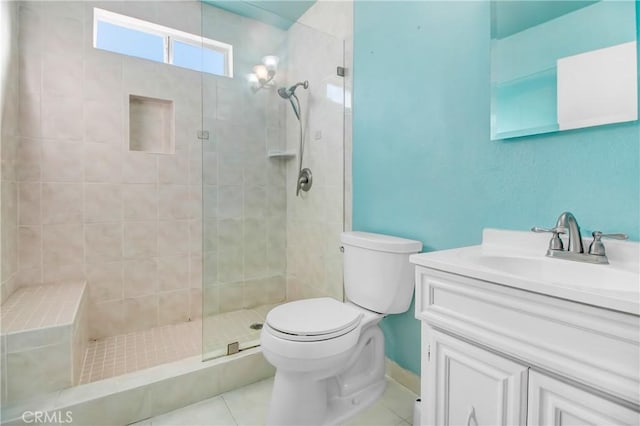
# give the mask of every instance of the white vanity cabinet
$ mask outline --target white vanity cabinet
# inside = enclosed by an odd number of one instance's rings
[[[422,391],[429,405],[425,412],[427,424],[441,425],[524,425],[526,420],[526,401],[522,397],[526,392],[528,368],[522,365],[468,343],[432,329],[427,344],[429,361],[423,373],[431,380]]]
[[[601,396],[546,375],[532,370],[529,374],[528,401],[528,408],[527,425],[573,426],[604,425],[640,425],[640,418],[637,412]]]
[[[422,424],[443,426],[518,425],[640,425],[640,317],[634,314],[605,309],[422,266],[413,259],[416,265],[416,317],[422,321]]]

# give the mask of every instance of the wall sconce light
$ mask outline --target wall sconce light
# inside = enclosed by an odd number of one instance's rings
[[[262,64],[255,65],[252,69],[253,73],[249,74],[248,79],[252,86],[252,90],[255,92],[263,88],[274,86],[273,80],[276,74],[279,58],[273,55],[262,57]]]

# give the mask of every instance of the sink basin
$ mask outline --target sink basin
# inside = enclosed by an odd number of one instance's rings
[[[476,256],[470,255],[468,260],[482,267],[518,276],[531,280],[560,285],[595,289],[638,293],[640,285],[638,274],[623,270],[611,265],[597,265],[576,262],[568,260],[543,258],[490,255],[482,255]]]
[[[587,263],[563,259],[545,257],[549,240],[549,236],[527,232],[484,229],[482,245],[411,255],[411,262],[417,265],[498,284],[624,312],[640,315],[640,244],[636,242],[613,242],[607,241],[606,246],[610,264],[606,265]],[[584,241],[586,248],[590,241]]]

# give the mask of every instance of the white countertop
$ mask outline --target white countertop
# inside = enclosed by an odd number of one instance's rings
[[[484,229],[482,245],[411,255],[410,261],[416,265],[478,279],[489,282],[640,316],[640,243],[636,242],[604,241],[610,265],[598,265],[547,257],[546,253],[550,235],[528,232]],[[583,239],[585,250],[589,247],[590,239]]]

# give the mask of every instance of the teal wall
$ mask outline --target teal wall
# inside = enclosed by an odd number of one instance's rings
[[[532,225],[551,226],[562,211],[573,211],[584,231],[596,229],[614,232],[626,232],[635,240],[640,239],[640,128],[637,122],[570,131],[504,141],[490,141],[490,7],[487,1],[370,2],[356,1],[354,34],[353,225],[355,230],[385,233],[422,240],[427,251],[479,244],[483,227],[528,230]],[[406,314],[392,316],[383,321],[388,355],[402,366],[416,373],[420,371],[420,328],[412,307]]]

